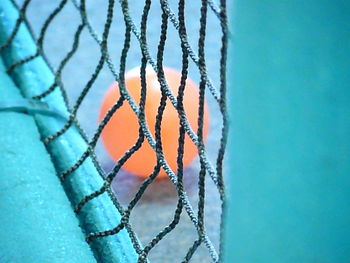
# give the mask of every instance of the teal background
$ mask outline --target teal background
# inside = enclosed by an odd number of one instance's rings
[[[350,109],[350,1],[325,0],[317,1],[235,0],[231,15],[231,28],[234,34],[231,39],[229,83],[231,127],[229,148],[230,152],[229,197],[225,232],[224,255],[225,263],[241,263],[286,262],[345,263],[350,262]]]

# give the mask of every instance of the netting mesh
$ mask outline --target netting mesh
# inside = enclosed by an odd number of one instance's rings
[[[101,36],[96,32],[87,13],[85,0],[60,0],[53,11],[47,15],[37,37],[31,28],[31,19],[26,12],[32,1],[26,0],[19,4],[11,0],[18,7],[20,15],[10,37],[0,48],[0,50],[8,48],[15,38],[21,23],[26,23],[36,42],[37,52],[7,67],[9,72],[41,55],[51,65],[43,46],[46,34],[55,19],[70,1],[74,6],[80,18],[80,23],[75,29],[73,42],[70,49],[60,61],[55,69],[51,67],[55,75],[54,83],[43,92],[33,97],[34,100],[42,100],[56,89],[60,89],[70,114],[68,119],[62,128],[44,139],[45,144],[49,144],[67,131],[72,125],[76,126],[88,145],[87,149],[75,163],[59,175],[63,182],[90,157],[104,181],[101,188],[84,197],[74,209],[78,214],[84,206],[93,199],[105,193],[110,197],[122,216],[121,222],[112,229],[103,229],[99,232],[87,234],[86,240],[90,242],[94,239],[117,234],[123,229],[127,229],[139,258],[139,262],[145,262],[151,250],[167,235],[175,229],[179,222],[182,214],[187,213],[197,233],[195,241],[185,252],[183,262],[189,262],[198,247],[204,245],[209,252],[212,262],[218,262],[220,249],[216,248],[207,234],[205,219],[206,182],[210,179],[216,187],[223,207],[224,201],[223,162],[225,150],[227,129],[226,102],[226,67],[227,31],[226,0],[221,0],[219,7],[211,0],[203,0],[197,4],[200,11],[199,31],[197,35],[188,36],[185,20],[186,0],[177,1],[177,12],[172,10],[167,0],[160,0],[161,10],[159,20],[160,34],[158,41],[155,59],[150,53],[147,36],[149,14],[151,9],[152,0],[145,0],[139,26],[137,26],[135,20],[130,13],[128,0],[119,0],[119,4],[112,0],[108,0],[106,17],[102,17],[104,23]],[[130,223],[131,213],[148,188],[155,180],[161,168],[165,170],[175,189],[178,198],[172,220],[148,243],[141,245]],[[95,148],[104,128],[113,115],[117,114],[123,104],[129,104],[137,117],[139,125],[139,135],[133,146],[115,163],[113,168],[107,172],[102,168],[95,154]],[[118,85],[121,95],[99,124],[92,136],[87,136],[79,124],[78,111],[105,65]],[[152,173],[144,180],[134,196],[127,205],[122,205],[114,193],[111,186],[114,179],[127,160],[145,143],[149,143],[156,153],[157,160]],[[99,57],[91,76],[86,76],[86,83],[77,97],[75,103],[71,106],[62,76],[63,70],[77,52],[83,32],[88,32],[99,48]],[[210,93],[219,109],[222,125],[215,166],[210,162],[204,141],[203,129],[204,103],[206,93]],[[163,69],[163,65],[169,27],[173,27],[177,32],[181,47],[181,54],[178,58],[181,65],[181,80],[176,97],[172,92],[168,85]],[[161,131],[165,107],[174,107],[178,113],[179,134],[178,143],[177,169],[173,171],[169,166],[163,152]],[[198,183],[198,197],[196,207],[190,201],[184,185],[184,169],[183,162],[185,134],[189,136],[198,149],[199,160]],[[218,85],[214,85],[208,74],[206,59],[206,32],[208,12],[212,12],[219,22],[221,35],[220,57],[216,57],[220,66],[217,70],[219,77]],[[190,62],[196,66],[200,77],[199,85],[198,130],[193,130],[187,118],[183,103]],[[139,103],[135,103],[125,84],[125,74],[132,35],[136,37],[141,54],[140,67],[141,90]],[[146,66],[151,66],[157,75],[161,90],[161,98],[158,106],[154,137],[151,132],[145,116],[145,105],[147,98]],[[118,60],[119,68],[114,62],[115,58],[110,55],[108,40],[111,34],[111,27],[115,13],[115,7],[120,4],[124,25],[123,44]],[[193,49],[188,38],[197,39],[198,51]]]

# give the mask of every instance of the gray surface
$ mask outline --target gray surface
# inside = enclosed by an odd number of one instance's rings
[[[176,205],[177,198],[173,185],[167,180],[155,181],[145,193],[143,197],[131,214],[131,222],[141,241],[146,244],[162,229],[171,222]],[[99,54],[99,47],[85,30],[81,38],[79,50],[63,71],[63,79],[72,105],[88,80],[96,65]],[[80,20],[79,15],[70,1],[63,11],[52,24],[45,39],[44,49],[53,65],[57,67],[60,61],[71,47],[74,32]],[[184,212],[180,223],[175,230],[164,238],[150,253],[150,262],[180,262],[197,236],[195,229],[187,216]],[[89,136],[93,134],[98,124],[97,118],[100,104],[105,91],[113,81],[113,77],[106,66],[101,73],[81,107],[78,113],[78,118]],[[218,19],[209,10],[206,48],[208,72],[214,84],[218,87],[219,69],[220,31]],[[220,204],[217,191],[211,180],[207,180],[207,193],[205,213],[208,234],[217,249],[219,242],[219,230]],[[117,69],[124,36],[124,23],[119,5],[117,2],[109,42],[110,52]],[[211,161],[215,163],[221,125],[219,112],[212,96],[208,95],[207,99],[210,109],[211,120],[209,137],[207,143],[208,151]],[[117,176],[114,182],[114,189],[123,204],[128,204],[142,182],[136,177],[121,171]],[[165,54],[164,64],[177,69],[181,69],[181,49],[177,31],[170,24]],[[28,11],[28,16],[34,27],[35,32],[39,32],[42,23],[59,1],[33,0]],[[148,26],[148,41],[152,55],[155,57],[160,29],[160,10],[158,1],[154,1],[149,17]],[[187,18],[186,22],[191,44],[195,51],[198,38],[200,4],[194,1],[189,1],[187,8]],[[88,1],[88,16],[98,33],[102,32],[107,6],[107,1]],[[198,159],[186,170],[185,179],[185,186],[192,204],[196,208],[198,189],[197,185]],[[132,36],[132,45],[128,56],[127,69],[140,65],[141,56],[136,38]],[[100,141],[96,148],[99,160],[107,171],[113,167],[113,162],[106,154]],[[131,14],[138,26],[144,1],[134,0],[129,2]],[[206,248],[200,247],[194,256],[192,262],[210,262],[210,258]],[[198,83],[199,79],[199,72],[195,65],[190,63],[190,77]],[[173,10],[177,10],[176,1],[170,1]]]

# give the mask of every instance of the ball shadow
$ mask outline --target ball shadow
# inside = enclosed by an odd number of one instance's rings
[[[127,205],[133,199],[140,188],[144,182],[145,179],[121,169],[117,174],[112,183],[112,188],[118,199],[123,205]],[[142,195],[141,199],[138,201],[141,203],[164,203],[173,202],[178,199],[177,191],[174,185],[168,177],[163,179],[156,179],[149,185]],[[198,172],[192,167],[187,167],[184,171],[184,177],[183,181],[185,190],[189,196],[197,189],[198,177]],[[115,164],[111,161],[104,164],[103,167],[106,172],[111,171],[114,165]]]

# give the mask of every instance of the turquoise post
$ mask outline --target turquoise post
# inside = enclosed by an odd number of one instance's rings
[[[85,240],[82,230],[57,176],[49,155],[40,139],[40,135],[33,117],[27,114],[6,109],[4,105],[24,101],[18,89],[6,73],[6,69],[0,57],[0,172],[0,262],[13,262],[30,263],[34,262],[51,263],[78,263],[82,262],[89,263],[96,263],[94,256]]]
[[[231,128],[229,140],[230,164],[228,200],[226,215],[224,254],[224,263],[312,263],[350,263],[350,54],[350,1],[330,0],[307,1],[249,0],[235,0],[231,14],[231,28],[234,36],[231,40],[229,81]]]
[[[48,104],[48,109],[60,114],[61,118],[54,114],[47,115],[31,112],[31,124],[37,126],[35,129],[22,119],[29,117],[11,112],[7,109],[0,117],[0,225],[3,229],[0,233],[0,262],[92,262],[79,255],[93,252],[93,260],[106,263],[133,263],[137,261],[137,254],[135,250],[130,235],[124,227],[118,234],[93,239],[88,245],[83,238],[91,233],[112,229],[118,225],[121,219],[121,215],[110,197],[105,193],[87,203],[77,215],[79,222],[72,209],[86,196],[100,188],[103,184],[103,180],[91,158],[87,158],[80,167],[70,174],[62,184],[57,176],[70,167],[80,158],[87,148],[87,143],[74,125],[57,139],[48,144],[45,148],[40,139],[53,134],[63,127],[68,114],[60,89],[57,89],[39,102]],[[54,80],[54,75],[41,55],[15,68],[11,74],[6,74],[6,68],[18,61],[36,53],[37,47],[25,23],[21,23],[15,38],[11,45],[3,50],[0,55],[4,63],[0,69],[0,92],[3,88],[5,96],[2,102],[0,97],[0,107],[20,102],[37,95],[49,88]],[[13,32],[18,16],[18,10],[10,0],[0,0],[0,46],[4,44]],[[60,191],[64,198],[69,198],[68,206],[63,206],[50,196]],[[6,77],[24,98],[18,99],[10,90],[11,85],[2,81]],[[81,234],[76,240],[72,231],[73,225],[69,225],[70,220],[77,225],[76,232]],[[33,201],[31,206],[26,205],[28,200],[34,196],[37,203]],[[24,183],[22,174],[34,179]],[[2,193],[1,184],[12,186]],[[47,176],[47,167],[51,168],[55,174]],[[20,224],[21,219],[27,220],[26,224]],[[17,154],[10,162],[13,152]],[[66,233],[71,233],[72,242]],[[38,150],[46,150],[45,154]],[[10,182],[7,176],[12,176]],[[13,204],[20,204],[13,208]],[[12,142],[13,137],[18,139]],[[74,219],[68,218],[70,214]],[[72,246],[78,241],[82,242]],[[36,145],[33,140],[37,140]],[[17,242],[18,237],[21,242]]]

